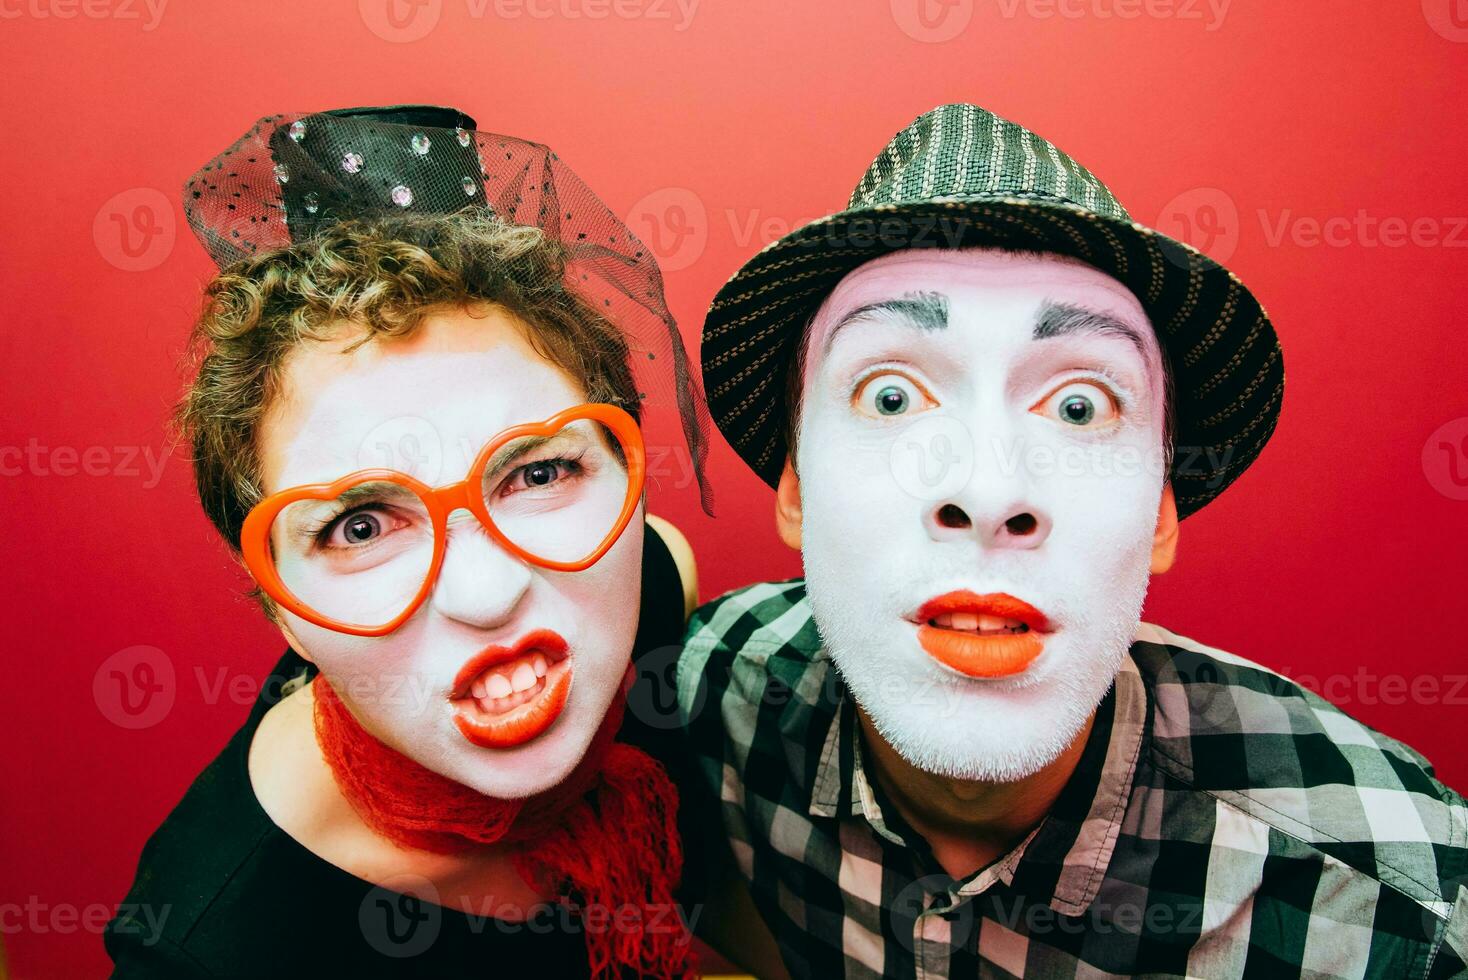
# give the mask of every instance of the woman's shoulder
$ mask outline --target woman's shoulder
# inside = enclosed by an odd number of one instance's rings
[[[252,859],[275,828],[254,800],[245,768],[249,743],[258,719],[252,716],[199,775],[143,846],[132,886],[104,934],[105,944],[114,957],[127,948],[141,949],[154,958],[164,949],[182,949],[199,922],[207,915],[223,884],[235,878]]]
[[[682,617],[685,623],[698,604],[698,585],[696,561],[691,545],[681,531],[668,520],[649,513],[646,518],[647,525],[671,560],[683,602]]]
[[[155,964],[165,950],[180,963],[214,962],[212,956],[199,957],[201,948],[217,950],[225,937],[236,934],[257,945],[261,936],[250,926],[280,910],[282,894],[311,886],[312,865],[261,806],[248,772],[250,750],[269,710],[298,690],[308,677],[306,661],[288,649],[269,673],[250,713],[215,758],[197,775],[185,793],[144,844],[131,888],[104,934],[105,945],[125,976],[124,964]],[[220,927],[221,920],[232,920],[238,928]]]
[[[682,881],[675,895],[686,910],[704,902],[708,875],[705,863],[711,847],[724,846],[716,802],[704,790],[684,733],[674,687],[675,673],[687,619],[696,602],[697,586],[692,552],[682,534],[673,525],[650,515],[644,540],[643,593],[637,642],[633,650],[634,680],[627,694],[627,708],[619,738],[645,751],[660,762],[679,791],[678,823],[684,854]]]
[[[403,893],[434,894],[428,879],[366,881],[314,854],[273,821],[256,794],[249,770],[250,751],[267,710],[290,695],[296,684],[277,685],[277,695],[255,709],[219,755],[203,771],[145,845],[132,888],[103,936],[118,976],[259,976],[277,972],[384,976],[413,975],[492,957],[507,969],[545,969],[550,976],[585,976],[586,951],[577,923],[563,921],[558,907],[546,907],[540,917],[521,923],[498,920],[490,903],[478,915]],[[270,678],[297,677],[304,661],[288,652]]]
[[[692,551],[683,535],[670,522],[648,514],[643,542],[642,580],[638,630],[633,651],[634,661],[640,663],[647,657],[680,645],[687,618],[697,601],[697,580]]]

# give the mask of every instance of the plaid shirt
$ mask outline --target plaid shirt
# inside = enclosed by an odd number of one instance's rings
[[[1043,822],[1008,854],[961,880],[947,874],[865,771],[853,704],[817,634],[802,580],[757,585],[726,595],[695,612],[677,672],[678,701],[705,779],[717,794],[736,861],[793,977],[1095,977],[1144,973],[1198,977],[1449,977],[1468,970],[1468,803],[1435,779],[1428,761],[1408,747],[1367,728],[1316,695],[1259,665],[1144,623],[1102,705],[1076,770]]]

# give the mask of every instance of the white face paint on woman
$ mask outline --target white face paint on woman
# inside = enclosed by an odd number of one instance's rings
[[[1076,739],[1111,684],[1138,624],[1150,572],[1170,565],[1176,525],[1164,464],[1164,375],[1159,344],[1139,302],[1119,281],[1083,263],[1051,255],[931,249],[902,251],[867,263],[845,277],[817,312],[807,338],[801,422],[793,473],[787,466],[779,503],[783,537],[801,547],[815,622],[844,681],[882,736],[910,765],[952,778],[1011,782],[1039,771]]]
[[[640,503],[625,531],[599,562],[580,572],[560,572],[529,563],[501,548],[465,510],[451,515],[445,557],[432,594],[403,625],[383,637],[360,637],[320,627],[281,610],[295,649],[317,664],[361,724],[377,738],[425,767],[492,797],[513,798],[538,793],[562,781],[581,759],[622,684],[636,632],[640,601],[643,516]],[[346,356],[338,352],[356,337],[299,347],[286,360],[282,396],[272,405],[258,437],[265,492],[334,480],[363,468],[388,466],[434,487],[463,479],[479,449],[494,435],[515,424],[537,422],[587,399],[579,384],[529,346],[523,327],[498,307],[470,314],[459,309],[432,313],[409,338],[369,342]],[[511,748],[484,747],[468,740],[454,720],[466,704],[453,696],[461,669],[489,646],[511,647],[538,630],[552,630],[565,640],[571,683],[565,707],[549,728]]]

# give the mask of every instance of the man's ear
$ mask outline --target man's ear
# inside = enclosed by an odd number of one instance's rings
[[[801,547],[801,537],[802,515],[799,478],[788,455],[777,487],[776,508],[776,520],[777,530],[782,541],[793,549],[799,551]]]
[[[1156,529],[1154,533],[1151,562],[1151,574],[1161,574],[1167,572],[1172,566],[1175,559],[1179,529],[1179,522],[1173,489],[1169,481],[1164,487],[1161,498]]]

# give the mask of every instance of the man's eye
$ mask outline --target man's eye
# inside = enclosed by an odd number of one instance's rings
[[[1112,421],[1117,415],[1116,401],[1110,393],[1098,385],[1086,382],[1072,382],[1055,391],[1033,410],[1052,418],[1079,427],[1100,425]]]
[[[937,406],[917,383],[904,375],[889,372],[873,376],[860,385],[853,400],[858,410],[867,415],[877,417],[890,417],[916,413]]]

